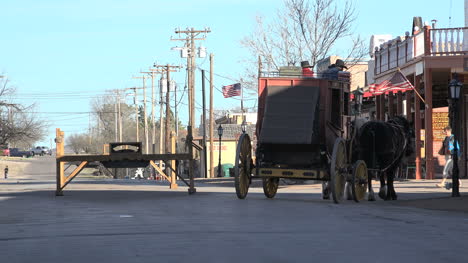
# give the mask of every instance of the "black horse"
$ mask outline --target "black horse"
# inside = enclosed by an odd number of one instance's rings
[[[375,171],[379,174],[381,185],[379,195],[383,200],[396,200],[397,196],[395,192],[393,182],[396,171],[400,166],[404,158],[410,156],[414,151],[414,133],[410,123],[403,116],[397,116],[385,122],[381,121],[370,121],[366,122],[360,127],[356,127],[357,131],[354,140],[353,159],[359,160],[364,160],[368,168]],[[368,179],[369,201],[375,201],[374,192],[371,185],[373,172],[371,170],[368,174]]]

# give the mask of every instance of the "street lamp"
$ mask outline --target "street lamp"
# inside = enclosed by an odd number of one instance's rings
[[[218,177],[221,177],[221,141],[223,133],[223,128],[220,124],[217,130],[218,130],[219,140],[219,155],[218,172]]]
[[[360,115],[361,108],[363,97],[364,94],[363,89],[358,87],[357,89],[353,91],[354,98],[355,104],[354,103],[355,109],[355,113],[356,115]]]
[[[244,133],[246,133],[247,125],[246,121],[244,120],[241,125],[242,131]]]
[[[460,97],[461,88],[463,87],[463,84],[457,80],[457,78],[455,75],[455,79],[452,79],[449,84],[450,109],[450,125],[453,131],[453,147],[452,160],[453,164],[452,173],[452,197],[460,197],[459,188],[459,179],[458,156],[458,151],[457,130],[455,126],[458,120],[458,101]]]

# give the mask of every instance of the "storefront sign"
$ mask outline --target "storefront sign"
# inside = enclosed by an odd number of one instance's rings
[[[442,107],[440,108],[434,108],[433,111],[432,123],[433,131],[433,154],[434,158],[437,162],[435,168],[438,173],[445,163],[445,156],[437,154],[442,146],[442,143],[446,135],[443,129],[449,125],[448,111],[448,107]]]
[[[433,112],[432,126],[433,128],[433,138],[434,142],[437,141],[443,141],[445,137],[445,135],[444,128],[448,126],[449,124],[448,114],[448,110],[447,108],[447,112]]]

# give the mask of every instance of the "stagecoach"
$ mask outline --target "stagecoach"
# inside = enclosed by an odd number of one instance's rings
[[[325,200],[331,195],[336,204],[343,200],[345,184],[350,182],[352,198],[357,202],[364,199],[367,189],[367,170],[366,163],[361,160],[351,162],[352,158],[351,154],[353,133],[350,128],[351,114],[350,89],[349,72],[339,72],[346,77],[332,78],[318,75],[310,76],[305,76],[291,68],[286,67],[278,72],[260,72],[258,83],[258,117],[256,129],[256,145],[255,156],[253,156],[252,138],[245,132],[240,136],[237,147],[235,163],[233,171],[235,179],[235,187],[238,198],[244,199],[247,195],[252,179],[258,178],[262,180],[265,197],[273,198],[277,191],[280,178],[322,181],[322,195]]]

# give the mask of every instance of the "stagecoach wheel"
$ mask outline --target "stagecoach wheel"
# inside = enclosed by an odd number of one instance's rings
[[[234,171],[235,181],[235,185],[236,193],[239,199],[244,199],[247,195],[250,184],[251,170],[251,161],[252,156],[251,152],[251,142],[248,134],[244,133],[239,139],[237,146],[235,162]]]
[[[358,202],[364,199],[367,191],[368,173],[367,167],[365,162],[363,160],[359,160],[353,165],[352,182],[351,187],[353,199],[357,202]]]
[[[279,184],[279,178],[263,178],[262,183],[263,181],[263,189],[264,193],[267,198],[272,198],[276,195]]]
[[[346,183],[346,176],[347,172],[346,169],[347,161],[346,154],[345,141],[341,138],[337,138],[334,145],[332,155],[330,171],[330,187],[333,199],[335,203],[339,203],[343,199],[345,183]]]

